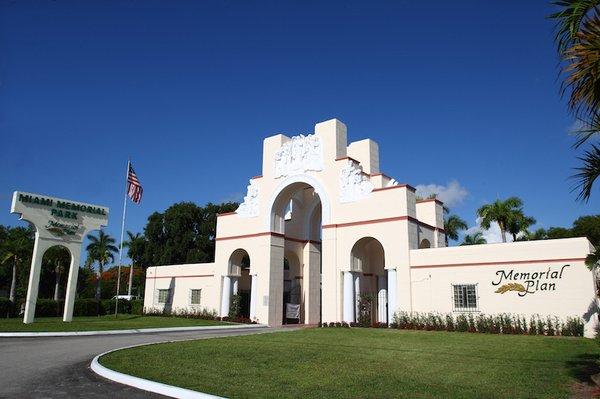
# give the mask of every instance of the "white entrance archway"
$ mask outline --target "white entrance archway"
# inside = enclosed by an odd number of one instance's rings
[[[68,322],[72,320],[81,252],[82,239],[91,231],[96,230],[107,225],[109,209],[105,207],[35,194],[15,191],[13,195],[11,213],[20,214],[20,219],[25,220],[34,225],[36,230],[25,306],[24,323],[32,323],[34,320],[43,255],[50,248],[57,245],[65,246],[71,255],[71,259],[64,305],[63,321]]]

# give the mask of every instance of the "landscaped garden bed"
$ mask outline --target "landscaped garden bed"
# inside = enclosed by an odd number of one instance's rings
[[[99,361],[106,367],[135,376],[212,394],[234,398],[262,398],[267,397],[296,398],[442,398],[561,398],[570,396],[574,388],[589,380],[589,375],[598,370],[597,364],[600,348],[595,341],[583,338],[436,332],[357,328],[316,328],[295,331],[152,345],[117,351],[102,357]]]

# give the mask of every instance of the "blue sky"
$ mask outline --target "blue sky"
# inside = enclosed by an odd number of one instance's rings
[[[311,132],[316,122],[336,117],[347,124],[349,141],[370,137],[380,143],[382,171],[409,185],[449,185],[463,193],[451,209],[473,225],[477,208],[487,201],[514,195],[524,199],[526,212],[536,218],[539,226],[568,226],[579,215],[600,213],[598,188],[588,204],[576,202],[569,178],[578,162],[568,130],[574,124],[558,94],[557,65],[551,22],[545,17],[554,10],[547,1],[507,2],[343,2],[121,1],[5,1],[0,3],[0,132],[2,152],[0,171],[0,224],[18,225],[17,216],[9,214],[11,191],[22,190],[110,206],[110,234],[119,235],[126,160],[130,156],[146,191],[141,206],[131,206],[126,228],[141,232],[149,214],[179,201],[217,202],[242,198],[249,178],[260,173],[262,138],[277,133],[292,135]]]

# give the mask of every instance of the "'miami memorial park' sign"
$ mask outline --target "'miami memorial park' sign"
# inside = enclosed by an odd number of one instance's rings
[[[565,269],[571,265],[566,264],[558,268],[549,267],[545,270],[532,272],[518,272],[513,269],[509,270],[500,270],[496,271],[496,280],[491,282],[493,286],[500,286],[495,292],[502,294],[511,291],[516,291],[521,297],[541,291],[555,291],[557,282],[562,279]]]
[[[62,245],[68,250],[71,256],[71,263],[69,268],[63,317],[63,321],[72,321],[81,252],[82,240],[88,232],[100,229],[108,224],[109,209],[105,207],[31,193],[15,191],[12,198],[11,213],[19,214],[21,220],[26,220],[35,226],[36,232],[24,313],[24,323],[32,323],[34,319],[43,256],[46,250],[57,245]]]
[[[87,229],[85,225],[89,224],[96,226],[106,225],[108,220],[108,208],[100,206],[56,198],[37,194],[22,192],[14,192],[11,212],[22,214],[22,218],[31,222],[37,227],[40,234],[44,231],[49,233],[55,237],[62,237],[74,239],[81,239]]]

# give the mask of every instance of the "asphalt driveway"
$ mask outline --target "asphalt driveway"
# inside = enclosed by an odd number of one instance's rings
[[[0,398],[64,398],[68,397],[105,398],[109,397],[118,398],[156,398],[160,396],[112,382],[96,375],[90,370],[89,365],[93,357],[103,352],[125,346],[162,341],[254,334],[274,330],[273,329],[240,329],[209,331],[170,332],[122,335],[108,335],[77,337],[15,338],[0,338]]]

